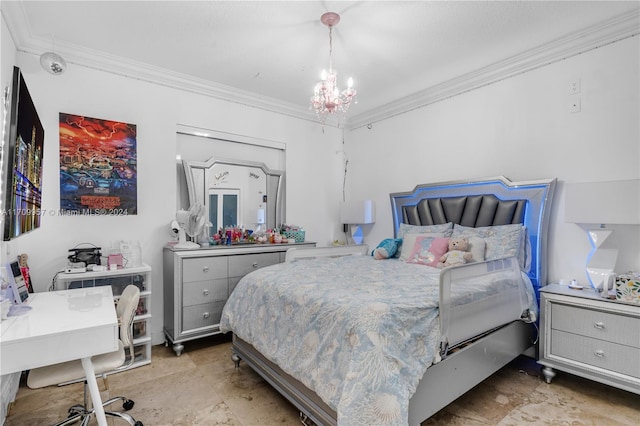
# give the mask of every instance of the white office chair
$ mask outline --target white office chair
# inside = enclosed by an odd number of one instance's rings
[[[122,293],[117,303],[116,309],[119,325],[119,347],[117,351],[92,357],[92,362],[97,376],[102,376],[107,387],[106,374],[123,370],[132,365],[135,360],[133,344],[133,321],[140,297],[140,290],[134,285],[128,285]],[[81,361],[77,360],[34,369],[30,371],[27,380],[27,387],[34,389],[74,381],[83,380],[85,376]],[[68,411],[68,418],[53,426],[69,425],[82,419],[81,426],[86,426],[95,412],[88,404],[89,400],[87,384],[85,379],[84,394],[84,404],[71,406]],[[134,420],[128,413],[105,411],[105,415],[121,418],[133,426],[143,426],[142,422]],[[130,410],[135,402],[124,397],[115,397],[103,402],[103,407],[120,400],[123,401],[123,410]],[[128,351],[128,357],[125,351],[126,347]]]

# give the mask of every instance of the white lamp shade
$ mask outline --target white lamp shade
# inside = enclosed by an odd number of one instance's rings
[[[357,201],[344,202],[341,207],[341,223],[346,224],[370,224],[375,223],[375,204],[373,200],[361,200]]]
[[[573,183],[566,183],[565,206],[565,222],[588,224],[640,224],[640,179],[601,182]]]

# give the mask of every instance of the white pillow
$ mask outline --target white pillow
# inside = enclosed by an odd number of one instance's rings
[[[472,255],[472,259],[468,263],[475,262],[483,262],[485,259],[485,251],[486,245],[485,241],[481,238],[477,237],[468,238],[469,244],[469,251]]]
[[[526,229],[522,224],[514,224],[473,228],[455,224],[453,231],[452,238],[462,237],[469,238],[481,238],[486,242],[485,255],[485,260],[491,260],[503,258],[511,256],[517,257],[521,257],[521,246],[524,242],[522,235],[523,235]],[[520,267],[524,268],[524,264],[525,259],[519,259]]]
[[[436,225],[412,225],[401,223],[399,227],[397,238],[403,238],[405,234],[410,233],[440,233],[451,234],[453,227],[453,222],[448,222],[448,223]]]

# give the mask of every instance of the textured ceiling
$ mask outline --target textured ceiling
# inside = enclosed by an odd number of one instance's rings
[[[254,98],[308,113],[309,96],[322,68],[328,67],[328,29],[318,21],[323,12],[332,11],[340,13],[342,20],[334,29],[333,60],[342,87],[351,75],[359,94],[357,103],[348,114],[363,117],[398,100],[429,89],[573,35],[578,31],[621,16],[638,15],[639,2],[635,1],[283,1],[29,1],[19,2],[2,0],[2,11],[18,50],[38,55],[52,47],[70,63],[108,70],[135,76],[136,70],[144,70],[149,75],[165,75],[175,80],[186,79],[199,86],[209,86],[215,92],[237,91],[247,98]]]

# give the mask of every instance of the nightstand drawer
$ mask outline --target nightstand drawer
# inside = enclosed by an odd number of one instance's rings
[[[571,360],[583,363],[636,378],[640,378],[640,358],[638,355],[638,349],[627,346],[587,337],[561,331],[553,330],[551,336],[550,354]]]
[[[225,301],[228,296],[228,284],[226,278],[193,282],[185,282],[183,286],[183,306],[187,306],[217,301]]]
[[[233,256],[229,257],[229,277],[240,277],[260,268],[272,265],[279,263],[279,253],[262,253],[260,254],[250,254]]]
[[[185,282],[202,281],[217,278],[227,278],[227,258],[223,256],[221,257],[212,257],[192,258],[184,259],[182,262],[182,281]]]
[[[563,331],[602,340],[625,345],[636,348],[640,348],[640,320],[636,317],[600,311],[593,309],[588,309],[557,303],[551,303],[552,329]]]
[[[219,324],[225,301],[217,301],[198,305],[188,306],[183,309],[183,331],[187,331],[204,327],[208,327]]]

